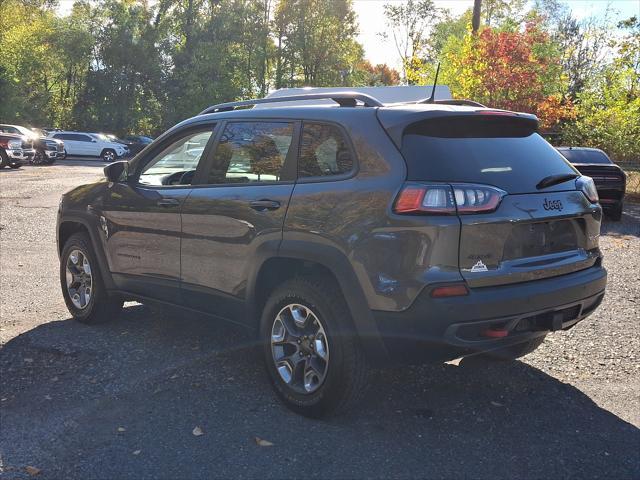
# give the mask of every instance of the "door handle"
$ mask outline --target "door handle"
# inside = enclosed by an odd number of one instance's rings
[[[178,199],[172,198],[166,198],[159,200],[157,203],[158,206],[167,208],[169,207],[178,206],[180,203]]]
[[[250,201],[250,207],[255,210],[259,211],[272,210],[277,210],[280,206],[280,202],[276,201],[263,199],[263,200]]]

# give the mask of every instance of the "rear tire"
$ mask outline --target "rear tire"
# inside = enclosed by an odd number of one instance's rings
[[[287,281],[275,289],[265,305],[261,319],[260,332],[266,368],[274,390],[288,408],[304,416],[315,418],[346,411],[362,397],[368,385],[368,366],[359,340],[355,335],[349,310],[338,288],[329,280],[312,279],[299,277]]]
[[[623,207],[623,203],[621,202],[618,204],[609,211],[604,213],[613,221],[619,221],[622,219]]]
[[[86,233],[76,233],[66,241],[61,255],[60,270],[60,280],[65,302],[69,311],[74,319],[82,323],[91,324],[103,323],[112,320],[117,317],[123,307],[123,300],[119,297],[109,295],[104,286],[96,257],[94,253],[91,241]]]
[[[534,338],[528,341],[499,349],[484,354],[485,357],[495,360],[502,361],[513,361],[535,351],[544,341],[547,335],[542,335],[542,336]]]
[[[0,169],[5,167],[9,165],[8,157],[5,151],[1,149],[0,150]]]

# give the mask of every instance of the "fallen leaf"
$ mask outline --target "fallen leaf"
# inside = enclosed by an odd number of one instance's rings
[[[139,455],[141,452],[141,450],[136,450],[131,453],[134,455]]]
[[[175,379],[179,377],[177,376],[179,375],[175,374],[171,376],[170,379]]]
[[[200,436],[204,434],[203,430],[198,426],[197,426],[193,429],[192,434],[195,436]]]
[[[261,447],[270,447],[274,445],[273,443],[266,440],[262,439],[259,437],[255,437],[254,439],[256,444]]]
[[[44,399],[45,398],[46,400],[50,400],[53,398],[49,395],[45,395]]]
[[[38,475],[41,471],[41,470],[33,466],[27,466],[26,465],[25,470],[29,475],[34,476]]]
[[[24,360],[23,358],[24,362],[28,363],[32,363],[33,362],[33,358],[24,358]]]
[[[52,383],[53,382],[56,382],[60,379],[56,376],[52,377],[54,378],[51,378]]]
[[[494,401],[489,402],[494,406],[497,407],[503,407],[504,405],[502,403]]]
[[[126,428],[121,426],[117,428],[117,431],[120,432],[125,432],[126,430]]]
[[[444,362],[446,364],[455,366],[459,366],[459,365],[463,358],[461,357],[450,361]]]

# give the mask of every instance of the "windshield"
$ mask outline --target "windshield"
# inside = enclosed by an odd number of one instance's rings
[[[488,119],[480,116],[477,117],[449,118],[419,122],[408,127],[403,138],[402,151],[408,165],[408,180],[444,182],[478,183],[497,186],[510,193],[528,193],[537,191],[536,184],[546,176],[577,172],[547,141],[529,127],[513,124],[514,120],[509,118]]]
[[[612,164],[611,160],[602,152],[598,150],[578,150],[561,148],[563,149],[557,149],[564,157],[572,163],[584,163],[607,164]]]

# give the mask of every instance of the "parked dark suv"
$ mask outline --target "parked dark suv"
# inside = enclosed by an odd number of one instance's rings
[[[342,93],[257,100],[214,106],[170,129],[130,162],[117,162],[105,167],[106,180],[74,189],[61,198],[57,227],[62,291],[71,314],[81,322],[96,323],[115,318],[126,299],[160,301],[204,312],[242,324],[257,332],[274,390],[291,409],[313,417],[343,409],[365,391],[368,365],[383,366],[392,358],[407,361],[448,360],[478,352],[514,359],[534,350],[550,331],[568,330],[595,310],[605,294],[606,274],[598,244],[602,213],[592,180],[582,176],[536,132],[538,121],[531,115],[463,105],[464,101],[417,103],[386,106],[366,94]],[[280,106],[278,102],[327,97],[334,99],[337,106]],[[262,108],[239,108],[259,104]]]

